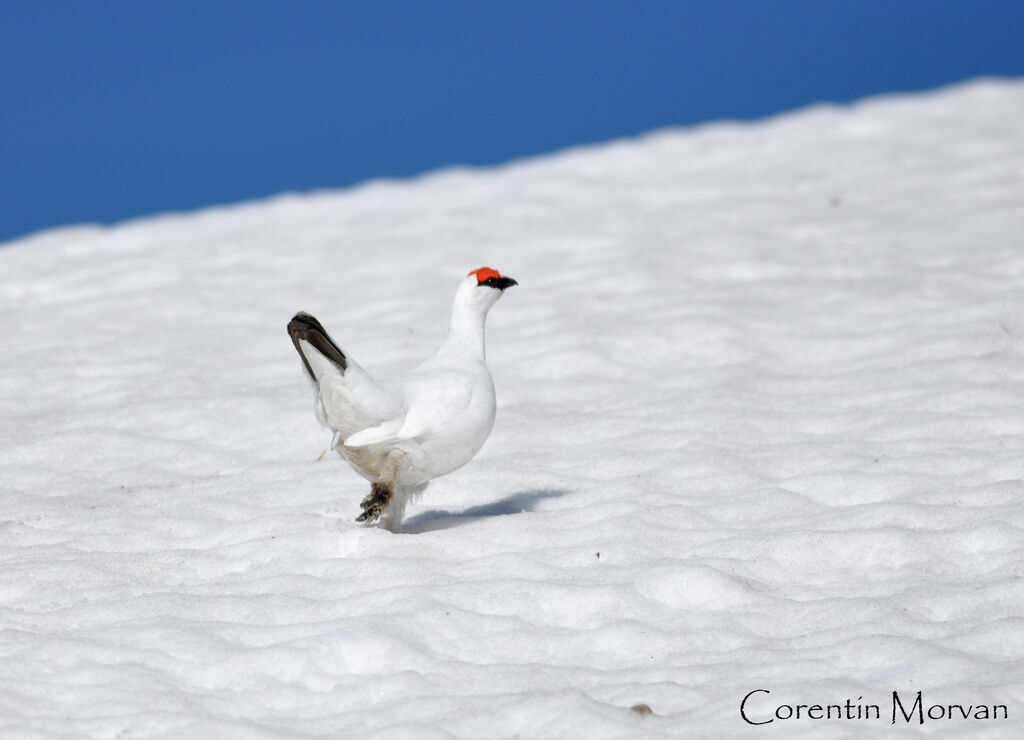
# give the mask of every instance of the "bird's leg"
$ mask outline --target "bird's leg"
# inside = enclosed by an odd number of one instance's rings
[[[371,493],[360,503],[364,511],[355,521],[373,523],[380,519],[393,503],[398,489],[396,482],[398,475],[399,464],[404,454],[397,450],[392,450],[386,456],[381,466],[378,481],[372,484]],[[401,519],[401,511],[397,516]]]
[[[378,482],[372,484],[371,492],[361,503],[364,512],[356,518],[356,522],[365,522],[372,523],[378,520],[384,510],[386,510],[392,498],[393,491],[391,486],[384,483]]]
[[[406,506],[409,502],[419,496],[426,489],[427,483],[410,486],[395,486],[391,503],[383,513],[380,520],[380,527],[394,533],[400,532],[402,520]]]

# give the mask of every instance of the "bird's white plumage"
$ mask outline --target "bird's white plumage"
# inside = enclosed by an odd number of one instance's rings
[[[296,338],[295,343],[315,381],[317,418],[334,432],[333,448],[365,479],[389,486],[393,495],[382,517],[382,525],[397,532],[406,502],[432,479],[455,470],[469,461],[485,442],[494,424],[496,407],[495,392],[485,356],[484,332],[486,315],[506,287],[517,283],[483,267],[496,277],[484,283],[474,271],[460,283],[453,304],[448,336],[437,352],[406,377],[389,384],[375,380],[344,352],[344,369],[306,339]]]

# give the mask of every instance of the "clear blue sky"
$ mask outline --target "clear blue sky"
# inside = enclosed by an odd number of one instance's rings
[[[404,176],[455,163],[486,164],[673,125],[723,118],[753,118],[819,101],[847,101],[877,92],[921,90],[981,75],[1024,76],[1024,1],[893,0],[659,1],[495,2],[485,1],[264,2],[259,0],[103,1],[10,0],[0,3],[0,241],[49,226],[78,222],[109,222],[148,213],[236,201],[285,191],[343,186],[379,176]]]

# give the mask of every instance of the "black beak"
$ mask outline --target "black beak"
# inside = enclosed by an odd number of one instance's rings
[[[481,285],[486,285],[490,287],[496,288],[502,291],[514,285],[518,285],[517,281],[509,277],[502,277],[496,278],[492,277],[478,284]]]

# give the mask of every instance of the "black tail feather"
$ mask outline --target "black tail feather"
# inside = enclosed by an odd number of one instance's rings
[[[299,344],[300,339],[308,342],[318,351],[338,367],[343,374],[347,368],[347,359],[342,351],[333,341],[320,323],[313,315],[299,311],[288,324],[288,332],[296,349],[301,356],[306,369],[312,379],[317,381],[313,371]]]

